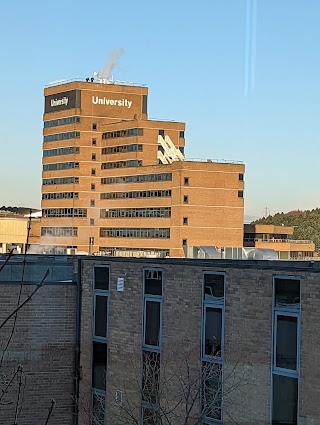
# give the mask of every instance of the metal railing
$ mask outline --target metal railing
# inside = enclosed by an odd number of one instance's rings
[[[44,86],[47,88],[56,86],[70,83],[75,82],[84,82],[100,84],[107,85],[115,85],[113,84],[120,85],[137,86],[141,87],[145,87],[148,85],[144,84],[139,84],[137,83],[118,80],[111,80],[107,82],[104,82],[96,78],[94,78],[92,82],[91,79],[88,81],[84,78],[75,78],[73,79],[65,79],[57,80],[50,82],[46,85]]]
[[[303,240],[285,239],[267,239],[249,238],[244,238],[244,241],[247,242],[256,242],[275,243],[286,243],[305,244],[313,244],[314,242],[310,240]]]
[[[190,158],[185,158],[184,161],[201,162],[206,162],[211,163],[209,162],[218,163],[223,163],[238,164],[242,164],[245,162],[237,160],[218,159],[208,159]]]

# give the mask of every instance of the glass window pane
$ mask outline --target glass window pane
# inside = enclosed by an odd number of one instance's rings
[[[223,298],[224,296],[224,275],[212,274],[205,274],[204,277],[204,292],[205,300],[212,300],[215,298]]]
[[[92,424],[97,425],[104,425],[105,421],[105,397],[94,393],[92,395]]]
[[[161,421],[159,412],[155,409],[148,408],[144,408],[143,411],[143,425],[157,425],[161,424]]]
[[[103,337],[107,337],[107,309],[108,297],[104,296],[101,296],[97,295],[96,297],[95,314],[95,336]]]
[[[145,351],[143,354],[143,364],[142,387],[142,397],[143,401],[149,404],[155,404],[159,402],[159,398],[160,394],[159,392],[160,378],[160,353]]]
[[[276,323],[277,328],[276,331],[276,367],[294,370],[298,369],[297,368],[297,317],[278,315],[276,317],[277,322]]]
[[[107,359],[107,344],[95,342],[93,342],[93,348],[92,371],[92,387],[98,389],[105,391],[106,389],[106,381]]]
[[[275,278],[275,306],[287,306],[289,305],[297,307],[300,302],[300,282],[299,280]]]
[[[219,420],[221,420],[222,387],[222,366],[216,363],[204,362],[202,365],[202,415],[208,418]]]
[[[272,421],[272,425],[297,425],[297,417],[298,395],[298,379],[284,376],[277,375],[273,375],[273,404]]]
[[[146,301],[145,312],[145,345],[159,346],[160,340],[159,342],[160,328],[160,303],[155,301]]]
[[[221,348],[222,326],[222,309],[216,308],[206,307],[205,310],[205,354],[208,355],[221,357]]]
[[[95,289],[104,290],[109,290],[109,268],[105,267],[95,267],[94,270],[94,287]]]
[[[160,270],[145,270],[145,294],[154,295],[162,295],[162,271]]]

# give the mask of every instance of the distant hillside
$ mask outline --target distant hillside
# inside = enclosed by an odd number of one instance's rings
[[[276,213],[275,215],[253,221],[252,224],[265,224],[282,225],[294,226],[294,230],[293,239],[298,239],[311,240],[315,243],[317,251],[320,251],[320,207],[315,209],[302,211],[298,210],[285,213]]]
[[[14,207],[8,206],[10,207],[3,206],[1,208],[0,206],[0,210],[5,211],[7,211],[12,212],[16,214],[25,215],[30,213],[30,209],[33,211],[31,212],[39,211],[36,209],[24,207]]]

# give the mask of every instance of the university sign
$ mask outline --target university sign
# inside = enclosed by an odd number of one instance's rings
[[[80,90],[72,90],[67,92],[62,92],[58,94],[50,95],[45,97],[45,113],[58,111],[73,108],[81,108],[81,94]]]
[[[115,99],[111,99],[104,97],[92,96],[92,103],[95,104],[110,106],[113,106],[126,107],[129,109],[130,109],[132,105],[132,101],[130,101],[127,99],[118,99],[120,100]]]

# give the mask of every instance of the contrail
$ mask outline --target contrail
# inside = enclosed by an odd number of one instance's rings
[[[256,33],[257,13],[257,0],[253,0],[252,9],[252,29],[251,58],[251,90],[253,90],[255,85],[255,67],[256,47]]]
[[[244,78],[245,76],[244,85],[244,94],[246,97],[248,93],[249,79],[249,73],[250,53],[250,49],[251,27],[251,0],[247,0],[246,17],[246,29],[245,50],[245,67],[244,74],[245,72]]]
[[[256,24],[257,4],[257,0],[247,0],[246,5],[246,26],[245,49],[245,55],[244,78],[244,95],[247,96],[249,91],[249,82],[250,84],[250,89],[253,90],[255,83],[255,55],[256,33]]]

